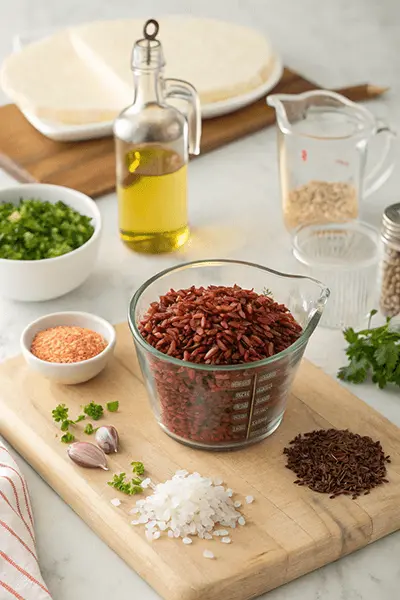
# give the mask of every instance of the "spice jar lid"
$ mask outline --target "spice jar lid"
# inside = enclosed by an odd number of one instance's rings
[[[386,208],[383,214],[383,226],[391,232],[400,234],[400,203],[396,203]]]

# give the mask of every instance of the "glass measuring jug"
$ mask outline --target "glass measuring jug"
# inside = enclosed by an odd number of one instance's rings
[[[277,94],[267,96],[267,103],[275,108],[277,120],[279,166],[282,206],[286,228],[290,231],[300,226],[318,222],[344,222],[358,218],[360,202],[384,183],[391,174],[394,164],[392,148],[394,133],[386,126],[378,122],[365,107],[358,105],[336,92],[314,90],[297,95]],[[370,172],[366,173],[367,150],[370,140],[379,133],[387,137],[381,158]]]
[[[162,77],[165,63],[161,43],[156,38],[159,29],[157,21],[149,20],[144,27],[144,37],[135,43],[132,56],[132,65],[134,84],[134,102],[119,115],[114,124],[114,133],[116,152],[116,172],[120,237],[127,245],[138,252],[157,253],[175,250],[185,243],[189,235],[187,203],[187,167],[189,154],[200,154],[201,123],[200,100],[194,87],[185,81]],[[187,108],[186,116],[169,102],[174,99],[185,100]]]
[[[166,433],[178,441],[197,448],[221,450],[244,447],[261,440],[273,433],[280,425],[285,411],[291,385],[310,337],[319,322],[329,295],[329,290],[318,281],[307,277],[283,274],[255,264],[231,260],[205,260],[181,265],[166,270],[153,277],[141,286],[131,300],[128,316],[129,323],[152,409],[159,424]],[[276,300],[286,305],[303,329],[301,336],[289,347],[270,358],[242,364],[222,366],[210,365],[184,361],[162,353],[145,341],[138,328],[138,323],[143,317],[152,302],[157,301],[167,290],[214,285],[231,286],[236,284],[246,289],[252,289],[261,294],[268,288]]]

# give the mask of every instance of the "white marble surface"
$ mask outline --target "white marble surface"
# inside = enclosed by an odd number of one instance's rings
[[[114,322],[124,320],[130,295],[142,281],[162,268],[182,260],[203,257],[241,257],[279,268],[291,268],[289,241],[282,225],[279,204],[274,131],[268,130],[197,160],[190,167],[190,207],[194,234],[192,242],[179,254],[162,257],[144,257],[133,254],[119,243],[116,227],[116,203],[114,194],[98,201],[105,225],[100,259],[96,270],[84,286],[67,296],[52,302],[36,304],[18,304],[0,300],[0,360],[18,352],[18,338],[24,326],[35,317],[58,309],[75,309],[93,311]],[[316,0],[247,0],[203,0],[199,2],[184,0],[148,0],[143,7],[131,0],[84,0],[0,0],[0,60],[10,51],[12,34],[98,19],[131,16],[156,16],[165,12],[188,13],[218,17],[256,26],[269,35],[289,66],[328,87],[340,86],[365,81],[392,86],[386,98],[369,105],[377,115],[387,119],[400,132],[400,5],[397,0],[331,0],[323,2]],[[159,597],[105,545],[40,478],[21,458],[20,464],[28,479],[35,513],[39,553],[43,572],[55,600],[104,600],[111,598],[151,600]],[[367,548],[272,592],[265,597],[272,600],[395,600],[400,584],[400,536],[398,532]],[[341,333],[319,329],[309,347],[307,356],[333,376],[343,361],[343,343]],[[380,392],[371,385],[364,385],[352,390],[400,426],[400,397],[393,392]],[[397,168],[392,178],[364,207],[364,217],[378,224],[383,207],[399,199],[400,174]],[[13,184],[12,180],[0,171],[0,185]]]

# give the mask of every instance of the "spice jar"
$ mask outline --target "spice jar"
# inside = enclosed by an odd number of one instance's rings
[[[381,286],[380,307],[382,312],[385,316],[392,317],[400,314],[400,203],[396,203],[386,208],[383,215],[381,238],[383,242],[383,254],[381,278]]]

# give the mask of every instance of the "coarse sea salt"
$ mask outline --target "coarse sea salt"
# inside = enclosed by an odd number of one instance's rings
[[[183,543],[187,545],[192,544],[192,539],[188,537],[184,537],[182,540]]]
[[[213,552],[212,552],[209,550],[204,550],[203,554],[203,558],[204,557],[208,559],[213,559],[215,558]]]
[[[115,498],[110,501],[113,506],[117,507],[121,505],[121,501],[117,498]]]
[[[247,504],[249,504],[253,503],[254,499],[254,497],[250,495],[249,495],[245,497],[245,500]]]
[[[145,525],[147,539],[154,540],[161,536],[161,532],[166,531],[169,538],[180,538],[188,540],[186,544],[193,542],[190,536],[197,536],[202,539],[212,539],[212,535],[227,537],[229,533],[228,529],[214,530],[218,526],[234,529],[243,517],[232,500],[233,490],[225,488],[221,485],[216,485],[220,478],[211,479],[202,476],[198,473],[189,473],[185,470],[178,470],[171,479],[156,485],[152,484],[153,493],[144,500],[136,501],[136,507],[132,512],[137,515],[135,522]]]
[[[227,536],[226,537],[222,537],[221,542],[226,544],[230,544],[231,542],[231,538]]]

